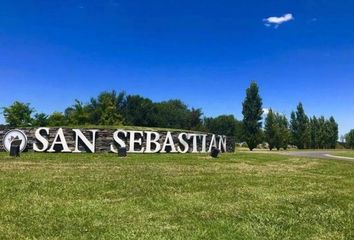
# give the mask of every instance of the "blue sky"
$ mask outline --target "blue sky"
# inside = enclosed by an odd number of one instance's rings
[[[17,100],[29,103],[40,112],[50,113],[56,110],[62,111],[77,99],[84,101],[104,90],[124,90],[128,93],[143,95],[157,101],[173,98],[180,98],[192,107],[201,107],[206,115],[233,114],[241,120],[241,104],[250,81],[255,80],[259,84],[265,107],[270,107],[279,112],[289,114],[301,100],[308,115],[335,116],[340,125],[341,135],[354,127],[354,1],[305,0],[283,1],[237,1],[231,0],[205,1],[156,1],[112,0],[20,1],[1,1],[0,16],[0,106],[6,106]],[[4,121],[1,115],[0,122]]]

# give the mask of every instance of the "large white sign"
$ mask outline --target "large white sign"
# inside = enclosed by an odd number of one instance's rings
[[[162,135],[158,132],[150,131],[132,131],[119,129],[113,132],[112,140],[109,147],[111,152],[117,153],[119,147],[126,147],[129,153],[164,153],[168,152],[175,153],[185,153],[189,152],[194,153],[206,153],[211,151],[214,146],[224,152],[227,152],[227,140],[226,136],[215,135],[211,135],[200,133],[186,133],[182,132],[177,135],[173,136],[171,132],[167,132]],[[67,139],[62,128],[58,128],[53,138],[49,138],[51,128],[43,127],[36,129],[33,144],[33,150],[36,152],[59,152],[67,152],[78,153],[82,152],[82,147],[84,147],[86,152],[96,153],[96,144],[100,131],[101,130],[84,130],[90,133],[91,137],[87,137],[80,129],[72,129],[74,136],[74,145],[69,147]]]

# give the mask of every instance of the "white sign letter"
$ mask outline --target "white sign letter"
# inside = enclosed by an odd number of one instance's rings
[[[188,139],[189,139],[193,138],[192,149],[192,153],[198,153],[197,138],[198,135],[196,134],[188,134]]]
[[[219,135],[219,150],[223,152],[227,152],[227,143],[226,145],[227,138],[228,137],[224,136]]]
[[[216,148],[217,146],[216,137],[213,133],[209,148],[208,152],[211,152],[213,146],[214,147]]]
[[[73,130],[75,133],[75,151],[74,149],[73,153],[78,153],[82,152],[79,149],[79,139],[83,142],[85,146],[89,149],[92,154],[93,152],[94,154],[95,150],[96,134],[97,130],[89,130],[92,134],[92,143],[90,143],[90,142],[82,132],[78,129],[73,129]]]
[[[36,129],[35,136],[36,140],[38,140],[43,146],[40,150],[36,142],[35,144],[34,142],[33,146],[33,150],[37,152],[43,152],[48,148],[49,144],[48,140],[41,135],[41,132],[42,130],[45,131],[46,134],[49,135],[49,128],[43,127]]]
[[[62,150],[61,152],[71,152],[71,151],[68,146],[64,135],[63,130],[62,128],[59,128],[53,142],[51,148],[47,151],[50,152],[55,152],[54,148],[56,144],[57,145],[61,145],[63,149]]]
[[[144,151],[144,147],[141,147],[141,150],[135,151],[135,143],[139,144],[140,146],[142,145],[142,141],[143,133],[142,131],[129,131],[130,135],[129,148],[129,152],[134,153],[143,153]],[[138,139],[135,138],[136,134],[140,135],[140,138]]]
[[[146,132],[146,148],[145,153],[156,153],[160,151],[161,149],[161,144],[158,142],[160,138],[160,134],[156,132]],[[156,146],[154,150],[151,149],[151,145],[152,143]],[[152,135],[156,136],[152,139]]]
[[[171,147],[171,151],[169,152],[174,153],[178,152],[177,151],[176,148],[174,144],[173,138],[171,132],[167,132],[165,141],[164,142],[161,152],[164,153],[166,153],[166,147],[169,146]]]
[[[119,133],[123,133],[124,137],[128,136],[127,135],[127,132],[123,130],[118,130],[113,133],[113,138],[116,143],[121,147],[126,147],[126,143],[121,139],[119,137]],[[111,152],[116,153],[118,153],[118,151],[115,147],[113,142],[110,147]]]
[[[178,135],[179,143],[182,144],[184,146],[184,150],[181,150],[183,149],[179,146],[176,148],[178,148],[178,152],[183,153],[187,153],[189,149],[189,145],[183,138],[184,136],[187,137],[187,134],[185,133],[181,133]]]

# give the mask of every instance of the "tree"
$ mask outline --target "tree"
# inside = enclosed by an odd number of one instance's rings
[[[33,122],[33,126],[43,127],[48,125],[48,115],[47,115],[44,113],[38,113],[40,114],[35,114],[34,117]]]
[[[310,142],[310,146],[312,149],[316,149],[319,148],[319,131],[320,131],[319,127],[319,123],[318,119],[314,116],[309,120],[309,128]]]
[[[275,114],[275,119],[277,126],[278,129],[277,134],[275,146],[278,149],[276,150],[280,150],[280,148],[283,148],[285,151],[288,147],[289,141],[290,141],[290,137],[289,124],[287,119],[286,116],[278,114]]]
[[[244,118],[243,117],[244,133],[244,137],[251,152],[261,141],[262,113],[263,115],[262,104],[262,100],[259,94],[259,90],[257,84],[253,81],[250,86],[246,91],[246,97],[243,103],[243,111],[242,111]]]
[[[202,130],[203,126],[203,122],[202,119],[203,113],[201,109],[199,108],[197,109],[193,108],[190,110],[189,117],[189,129],[192,130]]]
[[[331,117],[327,120],[322,116],[318,118],[314,117],[310,118],[309,125],[310,147],[314,149],[319,149],[330,148],[334,149],[336,147],[338,139],[338,125],[333,117]]]
[[[269,146],[270,152],[277,144],[278,146],[280,141],[279,130],[279,126],[276,121],[275,116],[275,115],[272,110],[273,109],[269,109],[269,111],[265,120],[265,128],[264,132],[265,136],[265,139]]]
[[[125,93],[121,91],[118,95],[115,91],[109,92],[101,92],[97,98],[92,98],[89,104],[85,108],[88,114],[88,122],[92,124],[101,125],[118,125],[122,124],[124,119],[122,115],[125,103]]]
[[[67,121],[66,117],[61,113],[59,112],[53,112],[48,118],[48,126],[55,127],[64,126],[68,124]]]
[[[30,103],[23,103],[16,101],[13,104],[8,107],[4,107],[3,110],[4,117],[7,124],[11,127],[25,127],[30,126],[32,122],[32,118],[31,116],[34,111],[34,109],[30,107]]]
[[[190,126],[189,118],[190,112],[186,104],[185,105],[182,101],[175,99],[177,100],[172,100],[160,102],[155,104],[156,108],[156,113],[154,116],[154,121],[158,127],[169,128],[184,129],[188,129]]]
[[[308,128],[309,120],[304,111],[302,103],[299,103],[297,107],[297,111],[291,113],[291,130],[292,140],[293,144],[297,146],[298,149],[304,149],[305,147],[309,147],[309,133]]]
[[[336,148],[337,143],[339,135],[338,124],[335,120],[333,116],[331,116],[329,120],[330,130],[330,148],[334,149],[335,148]]]
[[[354,149],[354,130],[353,128],[350,132],[345,135],[346,143],[346,144],[349,148]]]
[[[89,118],[89,114],[87,110],[87,106],[78,100],[75,100],[75,104],[71,107],[67,108],[65,111],[65,116],[70,124],[75,125],[84,125],[88,123]]]
[[[204,124],[207,132],[233,137],[234,137],[238,140],[239,139],[241,134],[240,129],[241,122],[236,119],[233,115],[220,115],[220,116],[213,118],[205,118],[204,120]]]
[[[142,96],[136,95],[128,95],[125,101],[125,103],[123,113],[124,118],[127,125],[138,126],[155,126],[156,124],[153,119],[153,115],[156,114],[156,109],[154,104],[150,99],[141,97]]]

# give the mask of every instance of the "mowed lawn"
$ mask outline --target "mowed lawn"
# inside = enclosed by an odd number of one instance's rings
[[[341,150],[337,151],[332,151],[331,154],[337,156],[341,156],[354,158],[354,150],[348,150],[342,151],[344,150]]]
[[[235,154],[224,154],[216,161],[205,155],[180,154],[156,155],[131,155],[124,159],[119,159],[113,154],[55,154],[23,153],[20,158],[9,158],[6,153],[0,153],[0,239],[354,239],[354,162],[336,161],[290,157],[281,155],[243,152]]]

